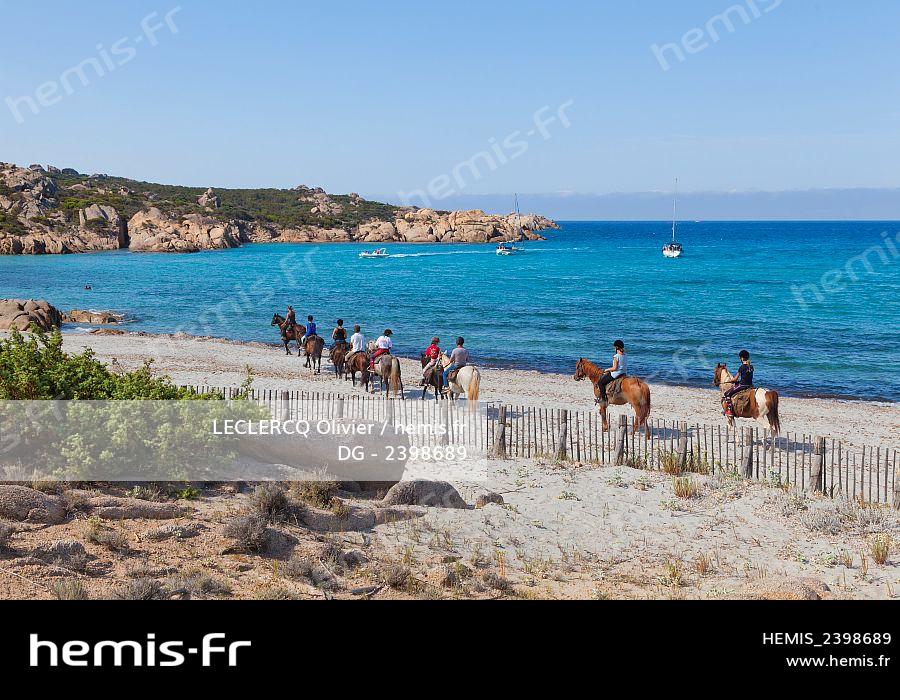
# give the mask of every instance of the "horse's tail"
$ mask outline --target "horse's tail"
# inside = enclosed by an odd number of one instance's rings
[[[781,434],[781,427],[779,411],[779,403],[780,399],[778,393],[774,391],[767,391],[766,396],[767,415],[774,435],[777,436]]]
[[[481,375],[476,367],[473,371],[472,377],[467,392],[467,400],[470,402],[476,402],[479,400],[480,392],[480,385]]]
[[[651,391],[649,385],[642,381],[638,380],[639,384],[638,389],[637,411],[638,427],[647,424],[651,411]]]
[[[394,358],[391,363],[391,368],[389,384],[391,392],[393,391],[395,398],[401,389],[401,367],[398,359]]]

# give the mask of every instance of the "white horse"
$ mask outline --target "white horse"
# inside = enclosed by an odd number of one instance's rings
[[[460,395],[465,394],[468,401],[475,404],[479,399],[480,391],[481,375],[478,369],[473,365],[466,365],[459,372],[455,379],[449,382],[449,390],[452,398],[458,399]],[[441,354],[441,367],[444,370],[452,364],[451,359],[444,353]]]

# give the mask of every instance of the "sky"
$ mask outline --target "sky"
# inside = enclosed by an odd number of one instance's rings
[[[0,160],[22,164],[39,163],[173,184],[227,187],[293,187],[300,183],[425,206],[463,195],[527,193],[605,193],[670,191],[677,176],[685,193],[900,187],[900,52],[896,47],[900,8],[896,0],[691,0],[511,2],[244,2],[184,0],[124,0],[77,3],[49,0],[38,3],[2,0],[3,29],[0,44]]]

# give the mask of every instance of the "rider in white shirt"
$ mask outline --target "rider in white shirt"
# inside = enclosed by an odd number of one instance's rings
[[[364,334],[362,334],[360,325],[356,325],[354,328],[354,333],[350,339],[350,352],[347,357],[348,362],[355,353],[365,352],[367,340]]]
[[[390,329],[387,329],[382,336],[379,337],[376,342],[376,350],[372,357],[371,364],[372,369],[374,369],[377,359],[386,354],[389,354],[393,347],[392,337],[393,333]]]

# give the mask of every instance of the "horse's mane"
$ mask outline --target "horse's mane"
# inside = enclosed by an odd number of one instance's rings
[[[580,362],[586,376],[595,383],[602,377],[603,373],[601,369],[598,366],[586,359],[582,358]]]

